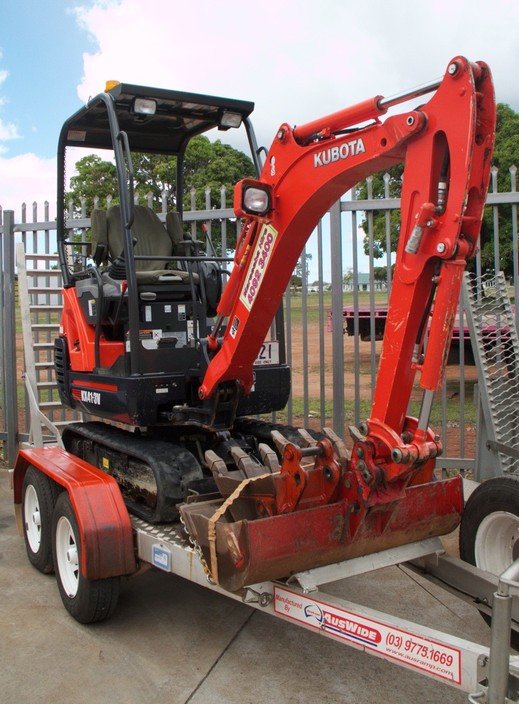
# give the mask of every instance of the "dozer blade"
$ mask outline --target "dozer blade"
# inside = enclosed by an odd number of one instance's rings
[[[186,529],[199,546],[214,581],[228,591],[235,592],[246,586],[267,580],[285,578],[294,573],[449,533],[458,526],[463,505],[462,481],[460,477],[414,486],[405,490],[401,498],[369,508],[359,523],[350,504],[345,500],[308,509],[261,518],[250,519],[245,508],[244,517],[239,517],[239,498],[230,512],[229,507],[233,498],[195,502],[182,505],[180,510]]]

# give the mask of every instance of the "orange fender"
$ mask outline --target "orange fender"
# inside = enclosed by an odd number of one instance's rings
[[[86,579],[99,579],[129,574],[135,572],[137,568],[130,517],[115,479],[93,466],[58,447],[20,449],[15,463],[13,480],[15,509],[20,533],[22,528],[21,517],[22,485],[27,468],[31,465],[44,473],[65,489],[68,493],[76,515],[80,532],[81,552],[81,572]]]

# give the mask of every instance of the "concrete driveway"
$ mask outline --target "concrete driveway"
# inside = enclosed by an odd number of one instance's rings
[[[42,575],[31,566],[26,557],[23,539],[17,534],[7,472],[0,469],[0,701],[21,704],[247,704],[270,701],[279,704],[438,704],[467,702],[467,696],[446,685],[286,623],[176,577],[150,569],[124,582],[117,612],[108,622],[84,627],[75,622],[63,608],[54,577]],[[395,567],[336,583],[330,592],[361,603],[489,646],[489,631],[476,610],[401,568]]]

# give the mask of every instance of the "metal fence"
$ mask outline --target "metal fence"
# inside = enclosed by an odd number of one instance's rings
[[[341,436],[346,436],[348,425],[357,425],[369,415],[383,333],[380,327],[391,289],[391,255],[382,261],[364,255],[360,224],[365,223],[367,252],[373,253],[373,216],[376,211],[384,213],[388,243],[391,211],[399,208],[399,199],[386,197],[357,200],[351,191],[330,209],[310,238],[302,255],[300,286],[289,287],[285,296],[285,313],[287,356],[293,375],[292,394],[286,410],[277,414],[276,421],[316,428],[330,426]],[[24,205],[17,220],[13,211],[3,211],[1,219],[0,353],[1,379],[0,439],[4,447],[4,456],[12,466],[18,445],[29,436],[29,404],[23,388],[23,354],[17,306],[15,243],[22,242],[31,262],[31,296],[60,308],[60,276],[57,267],[55,226],[46,203],[41,216],[35,203],[29,213]],[[477,450],[478,382],[476,368],[472,362],[464,311],[460,303],[457,327],[460,339],[454,342],[443,388],[437,395],[432,422],[442,438],[445,450],[438,466],[446,469],[473,469]],[[497,190],[497,171],[493,171],[487,203],[493,222],[494,270],[499,269],[503,216],[506,222],[506,237],[512,239],[514,258],[512,263],[511,296],[515,302],[519,294],[517,206],[519,202],[516,180],[516,168],[510,168],[510,189],[504,193]],[[206,191],[206,209],[196,211],[194,193],[191,210],[184,213],[184,225],[196,235],[198,226],[205,222],[210,235],[212,222],[218,221],[223,251],[239,227],[232,210],[226,207],[226,193],[222,188],[220,209],[210,207],[210,192]],[[49,414],[63,414],[53,392],[52,345],[57,318],[48,312],[33,320],[39,336],[35,347],[43,358],[42,373],[47,375],[46,397],[39,402],[47,405]],[[88,231],[90,220],[83,204],[80,218],[74,215],[71,206],[67,227],[79,234]],[[381,266],[387,266],[386,279],[380,282],[377,269]],[[481,274],[481,264],[478,258],[475,270]]]

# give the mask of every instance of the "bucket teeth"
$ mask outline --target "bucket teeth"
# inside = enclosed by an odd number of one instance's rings
[[[214,478],[221,476],[225,476],[229,474],[225,461],[212,450],[207,450],[205,453],[205,459],[210,470]]]
[[[286,438],[277,430],[273,430],[271,434],[272,439],[277,448],[280,455],[283,456],[286,445],[290,444],[290,441]]]
[[[313,438],[307,430],[299,427],[298,431],[301,441],[301,445],[304,447],[308,447],[316,445],[317,441]]]
[[[233,459],[239,471],[242,473],[244,478],[249,478],[265,474],[265,467],[256,461],[247,453],[241,448],[236,446],[232,446],[230,451]]]
[[[266,468],[272,473],[278,472],[280,469],[280,464],[276,453],[270,446],[265,443],[260,443],[258,447],[259,452],[263,463]]]
[[[346,447],[344,442],[331,428],[325,427],[323,429],[323,433],[328,439],[332,444],[335,454],[341,465],[345,466],[351,459],[351,453]]]

